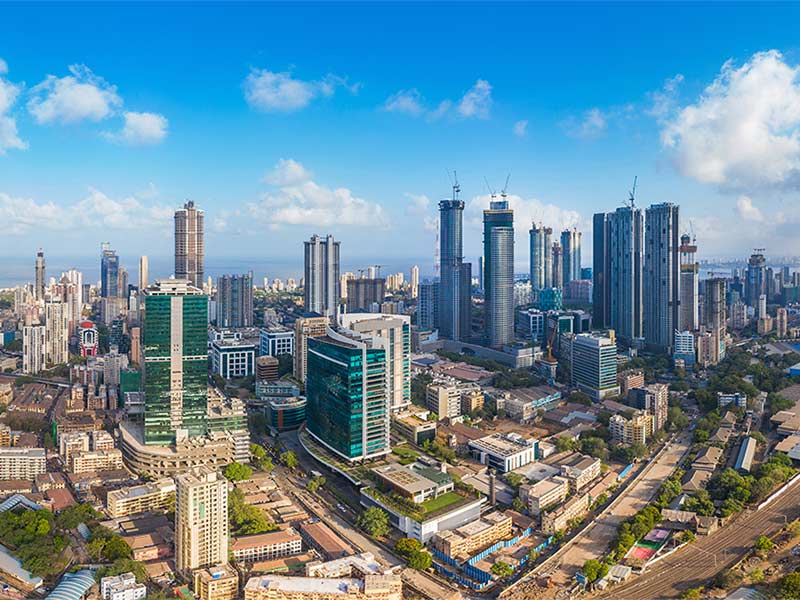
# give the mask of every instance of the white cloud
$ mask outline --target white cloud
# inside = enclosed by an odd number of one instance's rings
[[[758,207],[754,205],[752,200],[750,197],[742,195],[737,200],[737,210],[740,217],[748,221],[756,221],[760,222],[764,220],[764,216],[762,212]]]
[[[492,102],[491,92],[492,88],[488,81],[479,79],[470,90],[467,91],[459,103],[457,109],[459,114],[466,118],[479,118],[484,119],[488,118]]]
[[[111,140],[130,145],[152,145],[160,143],[166,138],[168,130],[168,120],[162,115],[156,113],[140,112],[124,112],[124,125],[121,131],[115,133],[107,131],[104,136]]]
[[[290,72],[275,72],[264,69],[252,69],[243,84],[245,98],[248,104],[254,108],[267,112],[291,112],[304,108],[314,99],[321,96],[328,97],[333,95],[338,87],[344,88],[354,94],[361,88],[359,84],[348,84],[346,78],[331,74],[318,81],[309,81],[293,78]]]
[[[423,105],[423,101],[419,92],[417,89],[411,89],[409,90],[402,90],[391,96],[384,102],[384,109],[388,112],[395,112],[408,114],[414,116],[421,116],[426,110]]]
[[[595,139],[601,136],[606,132],[608,125],[607,115],[596,106],[584,112],[580,119],[570,118],[565,122],[566,130],[567,134],[574,138],[587,139]]]
[[[528,120],[521,120],[516,122],[513,126],[512,130],[513,134],[517,137],[522,138],[527,136]]]
[[[71,123],[87,120],[97,122],[110,117],[123,103],[115,87],[96,75],[86,65],[72,65],[68,68],[71,74],[61,78],[49,75],[42,82],[31,89],[32,96],[28,103],[28,110],[39,124],[56,123]]]
[[[405,210],[406,214],[416,216],[425,215],[429,210],[431,202],[428,196],[409,193],[405,193],[404,196],[408,201]]]
[[[435,108],[430,109],[419,91],[415,88],[398,91],[387,98],[382,107],[385,111],[405,114],[415,117],[423,116],[430,121],[438,120],[448,115],[465,119],[475,118],[484,119],[489,118],[491,106],[493,101],[491,94],[492,87],[487,80],[478,79],[474,85],[457,102],[447,99],[440,101]]]
[[[788,64],[779,51],[758,52],[738,68],[730,59],[723,65],[719,74],[694,103],[682,108],[666,119],[661,135],[663,146],[670,151],[681,173],[704,183],[714,183],[726,187],[750,189],[765,187],[797,186],[800,181],[800,67]]]
[[[275,226],[280,225],[331,226],[337,225],[383,227],[387,225],[387,219],[381,206],[356,196],[348,188],[331,188],[320,185],[310,179],[310,174],[300,163],[290,160],[282,160],[276,166],[269,177],[276,189],[265,194],[260,201],[249,205],[250,215],[254,218]]]
[[[0,157],[10,149],[27,149],[27,144],[18,135],[16,120],[15,118],[7,114],[15,104],[22,89],[22,85],[15,84],[0,76]],[[0,58],[0,75],[7,73],[7,64]]]
[[[683,74],[676,74],[674,77],[666,79],[661,89],[648,94],[652,102],[652,106],[644,112],[649,115],[655,117],[658,121],[662,120],[668,116],[674,111],[677,100],[678,89],[684,80]]]
[[[302,164],[292,159],[280,159],[273,169],[266,174],[263,179],[264,182],[275,186],[290,186],[310,180],[313,174],[305,168]]]
[[[93,228],[123,230],[142,229],[169,229],[172,224],[173,209],[167,206],[145,204],[138,198],[134,196],[119,199],[115,199],[94,188],[89,188],[88,196],[66,207],[52,202],[38,202],[34,199],[15,197],[5,193],[0,193],[0,221],[8,227],[7,231],[13,234],[23,234],[31,230],[77,230],[83,228]]]

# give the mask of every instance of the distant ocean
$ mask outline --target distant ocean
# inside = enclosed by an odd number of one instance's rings
[[[302,257],[297,260],[281,259],[254,259],[227,257],[205,257],[205,275],[214,278],[226,274],[237,274],[253,271],[255,285],[262,285],[265,276],[271,280],[277,278],[283,279],[294,278],[298,281],[303,277],[303,268]],[[432,258],[399,260],[395,259],[365,258],[343,263],[341,267],[342,272],[350,271],[356,273],[361,269],[377,264],[382,265],[381,272],[383,276],[402,271],[407,279],[410,275],[410,270],[413,265],[419,265],[422,279],[433,274]],[[61,273],[72,268],[80,270],[83,274],[85,283],[93,283],[100,280],[100,257],[66,257],[45,254],[46,278],[59,277]],[[33,281],[35,257],[2,257],[0,259],[0,288],[12,287]],[[150,280],[171,275],[174,269],[173,257],[157,257],[149,256],[149,272]],[[120,257],[121,266],[126,268],[129,274],[129,280],[133,285],[138,279],[138,257],[128,261],[124,255]]]

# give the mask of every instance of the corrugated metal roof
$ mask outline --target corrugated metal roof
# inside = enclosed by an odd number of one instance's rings
[[[46,598],[48,600],[79,600],[95,583],[94,572],[90,570],[83,570],[78,572],[65,574],[57,586]]]

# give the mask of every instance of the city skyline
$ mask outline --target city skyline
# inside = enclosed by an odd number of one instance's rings
[[[200,101],[192,99],[205,81],[186,72],[182,32],[169,41],[153,41],[137,60],[113,40],[73,41],[63,59],[57,34],[34,57],[23,44],[30,34],[23,25],[3,32],[0,158],[0,210],[15,241],[14,255],[29,256],[46,240],[49,254],[91,254],[101,241],[110,241],[122,258],[145,246],[150,256],[169,256],[168,216],[189,197],[207,212],[207,256],[288,258],[296,256],[293,245],[313,234],[331,233],[346,244],[351,257],[392,256],[408,246],[433,262],[436,204],[448,195],[453,170],[457,170],[464,196],[464,253],[468,260],[481,252],[480,220],[491,193],[510,172],[509,202],[515,212],[517,272],[525,271],[526,237],[532,219],[558,231],[573,226],[587,234],[597,205],[610,212],[625,201],[633,176],[639,175],[641,205],[671,202],[684,206],[682,231],[692,225],[705,257],[745,257],[739,248],[767,246],[768,255],[791,255],[799,150],[792,136],[797,131],[798,63],[790,25],[799,9],[780,5],[766,15],[756,7],[693,7],[697,12],[713,11],[714,19],[681,20],[681,9],[641,5],[637,11],[659,31],[683,27],[680,42],[655,45],[633,26],[630,11],[614,6],[590,6],[567,33],[542,30],[533,45],[521,43],[525,22],[561,23],[568,7],[511,5],[504,16],[487,14],[487,7],[466,6],[455,15],[444,7],[428,6],[422,25],[400,6],[339,7],[333,21],[345,32],[357,29],[384,69],[361,64],[350,47],[322,59],[284,40],[278,27],[272,36],[248,36],[259,23],[307,18],[311,7],[239,6],[223,17],[216,6],[201,6],[193,16],[198,33],[220,25],[228,38],[233,21],[245,29],[224,51],[193,56],[214,83]],[[106,17],[124,20],[130,28],[173,16],[173,7],[130,8],[100,7],[95,14],[79,7],[54,7],[36,19],[44,31],[89,27]],[[430,32],[451,27],[453,18],[463,35],[503,35],[503,49],[449,49]],[[425,42],[413,51],[375,37],[368,24],[391,19],[399,33],[415,31]],[[602,39],[618,30],[643,48],[640,57],[607,46]],[[318,18],[304,20],[322,48],[334,40]],[[30,7],[17,6],[9,23],[23,23]],[[720,42],[714,51],[696,46],[710,35]],[[380,229],[380,247],[370,246],[367,230]],[[752,139],[733,125],[746,115]],[[769,36],[740,22],[769,24]],[[597,58],[585,60],[587,49],[603,46]],[[583,243],[583,261],[591,260],[591,245]],[[312,14],[322,18],[330,8],[317,6]],[[689,35],[704,22],[704,36]],[[429,53],[443,63],[424,64]],[[369,170],[362,163],[365,149],[370,155]],[[726,118],[709,122],[713,110]],[[237,18],[249,10],[251,24]],[[755,92],[749,81],[765,82]]]

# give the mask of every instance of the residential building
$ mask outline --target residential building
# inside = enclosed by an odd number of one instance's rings
[[[224,275],[217,278],[216,305],[216,327],[221,328],[244,328],[253,326],[253,273],[249,273],[239,275]]]
[[[513,214],[504,195],[501,201],[492,200],[489,209],[484,210],[484,286],[485,290],[484,310],[485,342],[487,346],[495,348],[510,344],[514,339],[514,311],[513,298],[514,276],[514,237]]]
[[[137,583],[135,575],[131,572],[127,572],[116,576],[103,577],[100,582],[101,599],[106,600],[140,600],[146,598],[147,592],[146,586],[142,583]]]
[[[582,333],[575,336],[572,340],[571,349],[572,383],[596,400],[619,395],[620,388],[617,384],[617,351],[613,330],[608,337],[600,337]]]
[[[187,201],[182,209],[177,209],[174,215],[174,241],[175,245],[174,260],[174,267],[175,278],[181,280],[189,280],[192,286],[199,289],[203,289],[204,279],[204,212],[196,208],[193,201]]]
[[[236,537],[231,540],[231,553],[236,562],[251,563],[296,555],[302,553],[302,536],[292,528],[254,535]]]
[[[439,203],[440,231],[439,240],[440,278],[438,300],[438,327],[441,337],[458,341],[469,340],[471,332],[471,263],[464,263],[463,248],[463,217],[464,203],[458,196],[460,188],[456,183],[453,187],[453,196],[451,200],[444,200]]]
[[[149,263],[148,256],[144,255],[140,256],[138,274],[138,288],[140,295],[149,285]]]
[[[206,434],[208,361],[207,344],[208,298],[186,279],[161,279],[145,291],[143,313],[143,386],[145,394],[144,441],[146,445],[171,445],[178,439],[201,436]]]
[[[124,468],[121,451],[118,449],[109,449],[105,450],[96,450],[79,452],[71,457],[69,468],[71,472],[77,474],[89,472],[122,469]]]
[[[600,459],[585,455],[578,454],[574,454],[561,465],[560,475],[568,480],[570,485],[570,490],[574,492],[583,488],[600,475],[601,471],[601,463]]]
[[[228,558],[228,496],[227,481],[214,471],[210,470],[196,469],[196,470],[176,476],[175,558],[178,571],[186,572],[227,562]]]
[[[729,393],[717,392],[718,400],[718,408],[722,409],[728,406],[733,406],[744,409],[747,409],[747,395],[739,392],[733,393]]]
[[[694,331],[700,326],[699,303],[699,265],[696,259],[697,246],[695,242],[688,234],[684,233],[681,237],[679,249],[680,259],[680,303],[679,320],[676,326],[679,331]]]
[[[673,346],[675,329],[679,326],[680,296],[679,229],[679,207],[668,202],[650,206],[645,213],[645,255],[644,278],[644,334],[646,345],[661,352],[671,353]]]
[[[634,371],[626,371],[618,374],[618,382],[620,386],[620,395],[622,398],[626,398],[632,390],[645,387],[644,371],[638,370]]]
[[[554,242],[551,249],[552,265],[552,287],[561,290],[563,287],[563,251],[559,242]]]
[[[581,517],[588,511],[589,505],[589,495],[585,493],[575,495],[551,512],[543,513],[541,517],[541,529],[544,534],[551,535],[566,528],[572,520]]]
[[[101,298],[116,298],[119,294],[119,258],[108,242],[104,242],[101,246]]]
[[[36,476],[46,472],[46,457],[44,448],[18,447],[0,447],[0,480],[9,480],[18,479],[33,480]]]
[[[532,516],[537,516],[550,507],[560,503],[568,497],[570,490],[570,486],[569,482],[566,478],[558,476],[552,476],[530,485],[526,485],[520,486],[520,496],[527,501],[528,510]]]
[[[331,234],[323,238],[314,234],[309,241],[304,242],[304,305],[306,312],[311,312],[330,317],[336,314],[342,294],[340,287],[340,242],[335,241]]]
[[[386,295],[385,279],[378,277],[361,277],[352,279],[347,282],[347,295],[346,304],[347,312],[381,312],[380,307],[384,302]]]
[[[666,425],[668,413],[669,388],[667,384],[657,383],[650,384],[643,388],[635,390],[634,399],[636,408],[645,412],[653,417],[653,432],[663,429]]]
[[[601,329],[609,327],[611,322],[610,313],[610,299],[611,295],[610,274],[609,215],[602,213],[595,213],[593,217],[593,229],[592,233],[593,257],[592,279],[593,283],[592,297],[593,319],[595,326]]]
[[[620,414],[616,414],[611,417],[609,421],[609,428],[613,441],[627,445],[639,444],[646,446],[648,440],[653,433],[653,415],[643,412],[638,412],[629,419]]]
[[[433,536],[432,544],[434,548],[446,556],[459,560],[465,560],[471,557],[479,551],[490,546],[496,542],[512,538],[513,521],[510,515],[497,511],[493,511],[484,515],[479,519],[452,530],[442,531]]]
[[[222,564],[198,570],[193,573],[193,578],[195,597],[199,600],[237,600],[239,597],[239,573],[227,563],[227,562]]]
[[[531,422],[537,415],[540,410],[545,410],[554,406],[561,400],[562,395],[560,390],[547,386],[538,386],[504,393],[504,408],[508,417],[521,423]]]
[[[239,340],[223,340],[211,342],[212,372],[226,379],[235,379],[249,376],[255,374],[256,349],[255,344]]]
[[[749,259],[746,271],[744,291],[744,300],[747,305],[753,307],[758,307],[759,298],[767,293],[766,260],[763,254],[756,252]]]
[[[516,433],[495,433],[488,436],[467,442],[470,454],[481,463],[502,473],[507,473],[533,462],[536,458],[538,443],[536,439],[526,438]]]
[[[283,354],[294,355],[294,332],[290,329],[282,325],[276,324],[269,324],[259,330],[259,356],[267,355],[277,357]]]
[[[605,282],[610,288],[606,294],[609,302],[608,314],[609,320],[604,326],[613,328],[620,337],[631,341],[641,337],[643,333],[643,313],[644,221],[642,210],[632,205],[618,208],[614,213],[607,214],[607,233],[603,249],[605,256],[599,257],[595,253],[595,259],[609,266]]]
[[[428,281],[419,284],[419,294],[417,308],[417,324],[421,329],[430,330],[437,329],[439,320],[439,291],[440,285],[439,281]]]
[[[416,299],[418,297],[419,285],[419,281],[420,271],[418,265],[411,266],[410,275],[410,295],[412,299]]]
[[[786,308],[778,307],[776,314],[776,326],[777,334],[780,339],[784,339],[787,335],[788,325],[788,314]]]
[[[43,325],[25,325],[23,328],[23,373],[28,374],[37,374],[44,370],[46,365],[46,327]]]
[[[39,248],[36,255],[35,268],[34,298],[37,300],[44,300],[45,294],[45,259],[43,250]]]
[[[130,515],[146,512],[157,512],[175,510],[176,487],[173,479],[167,477],[137,486],[131,486],[109,491],[106,502],[109,515],[113,518],[118,519]]]
[[[439,419],[458,417],[461,413],[461,391],[457,382],[449,383],[446,382],[429,384],[426,389],[426,404],[427,408],[437,415]]]
[[[322,444],[348,461],[362,460],[384,455],[390,451],[390,408],[386,391],[386,350],[380,347],[373,347],[370,340],[354,339],[329,327],[326,336],[308,339],[308,369],[306,385],[307,407],[307,431]]]
[[[311,313],[305,315],[297,319],[294,324],[294,334],[293,371],[295,378],[305,383],[307,375],[307,340],[311,337],[317,337],[325,335],[326,328],[330,323],[330,318]]]
[[[402,581],[399,575],[369,575],[362,579],[347,578],[297,577],[277,575],[250,577],[244,589],[244,600],[402,600]]]
[[[574,228],[571,230],[564,230],[561,235],[562,265],[562,286],[565,290],[569,288],[569,282],[581,279],[581,233]]]
[[[385,352],[386,392],[389,405],[392,411],[399,410],[411,404],[410,349],[410,341],[411,317],[404,315],[384,315],[368,313],[348,313],[340,316],[340,325],[357,335],[370,338],[372,348],[383,348]]]
[[[704,323],[706,331],[711,332],[710,364],[718,364],[726,355],[725,339],[727,330],[726,315],[726,308],[725,279],[719,278],[713,278],[705,281],[704,309],[705,314]]]

